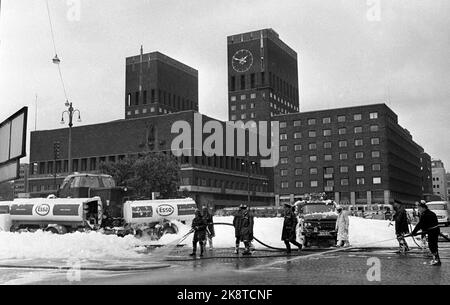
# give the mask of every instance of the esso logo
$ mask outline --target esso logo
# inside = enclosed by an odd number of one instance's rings
[[[47,204],[41,204],[37,206],[36,205],[35,211],[38,215],[43,216],[45,216],[49,214],[50,210],[50,206]]]
[[[164,204],[166,205],[162,205],[158,206],[157,211],[158,215],[163,216],[169,216],[173,214],[174,210],[174,208],[172,206],[168,205]]]

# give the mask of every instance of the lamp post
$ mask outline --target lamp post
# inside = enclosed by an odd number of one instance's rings
[[[248,201],[247,205],[250,206],[250,179],[251,169],[252,165],[256,165],[256,162],[252,161],[249,160],[249,156],[247,153],[247,158],[245,162],[242,162],[242,165],[247,166],[247,171],[248,169],[247,176],[247,186],[248,196],[247,201]]]
[[[72,164],[71,160],[72,156],[71,146],[72,142],[72,133],[73,119],[73,115],[78,112],[78,117],[77,121],[81,123],[81,114],[79,110],[73,108],[72,102],[66,101],[65,106],[69,109],[62,112],[61,124],[65,124],[64,117],[64,113],[68,114],[69,120],[68,126],[69,126],[68,147],[68,173],[70,174],[72,171]]]

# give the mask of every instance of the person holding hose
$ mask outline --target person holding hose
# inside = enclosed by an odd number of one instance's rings
[[[204,217],[207,224],[207,229],[206,227],[207,233],[207,240],[209,244],[209,250],[212,251],[213,249],[213,243],[212,238],[215,237],[214,224],[213,220],[213,216],[209,211],[208,207],[204,206],[206,207],[203,207],[203,217]]]
[[[253,217],[248,210],[247,205],[241,203],[239,210],[234,217],[233,221],[233,225],[235,229],[236,245],[234,253],[237,254],[239,253],[239,248],[240,242],[244,242],[245,248],[243,255],[251,255],[250,246],[253,239],[253,228],[254,222]]]
[[[428,245],[429,249],[433,256],[433,260],[429,263],[434,266],[440,266],[441,264],[438,248],[438,238],[440,234],[440,229],[438,225],[438,220],[436,214],[430,210],[424,201],[421,201],[418,206],[420,217],[418,224],[415,227],[411,234],[413,236],[417,235],[418,231],[422,229],[422,235],[424,234],[428,235]]]
[[[348,214],[340,205],[336,205],[336,210],[338,214],[338,217],[336,222],[336,226],[335,228],[337,232],[337,242],[336,246],[339,247],[349,247],[349,218]]]
[[[407,214],[403,204],[399,201],[395,200],[393,208],[395,212],[393,216],[393,220],[395,221],[395,231],[399,245],[399,253],[404,254],[409,251],[409,247],[405,239],[405,234],[409,234],[409,230]]]
[[[302,250],[302,245],[296,241],[296,230],[298,221],[296,216],[291,205],[289,203],[285,203],[284,206],[284,220],[281,239],[283,240],[286,246],[287,252],[288,254],[291,253],[291,248],[290,243],[291,243],[298,247],[300,252],[301,248]]]
[[[192,230],[194,231],[193,242],[193,252],[189,255],[195,257],[196,257],[197,245],[198,242],[200,245],[200,257],[204,257],[203,256],[205,245],[206,235],[207,223],[205,219],[202,215],[200,211],[201,210],[196,210],[195,215],[195,217],[192,222]]]

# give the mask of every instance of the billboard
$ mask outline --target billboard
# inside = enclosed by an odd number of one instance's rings
[[[0,183],[6,181],[18,178],[20,158],[24,157],[26,154],[26,139],[27,123],[28,107],[24,107],[8,118],[0,124]]]

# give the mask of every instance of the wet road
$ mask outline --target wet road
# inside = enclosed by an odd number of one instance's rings
[[[201,259],[191,260],[188,255],[190,248],[178,248],[165,260],[159,263],[169,264],[171,267],[157,269],[134,271],[107,271],[81,270],[79,279],[69,281],[67,270],[30,270],[0,269],[0,283],[17,284],[23,283],[46,284],[105,284],[109,285],[122,284],[210,285],[239,285],[243,284],[264,285],[279,284],[283,285],[298,284],[413,284],[450,284],[450,243],[440,243],[442,266],[438,267],[428,265],[430,258],[426,257],[426,253],[416,248],[404,257],[395,253],[395,249],[351,249],[344,251],[328,250],[304,251],[288,256],[282,255],[278,252],[262,251],[256,251],[252,257],[237,256],[232,253],[232,249],[221,249],[209,252]],[[126,265],[127,261],[121,261],[121,265]]]

